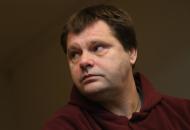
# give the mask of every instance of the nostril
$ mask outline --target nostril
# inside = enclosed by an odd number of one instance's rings
[[[80,69],[81,67],[82,71],[88,72],[93,66],[93,65],[86,63],[84,64],[80,64]]]
[[[84,54],[84,52],[81,58],[79,63],[81,70],[86,72],[91,68],[94,66],[94,61],[93,57],[92,57],[88,54]]]

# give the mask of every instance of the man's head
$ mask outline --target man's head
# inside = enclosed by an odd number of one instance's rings
[[[137,42],[134,28],[132,20],[129,14],[126,12],[113,6],[109,5],[95,5],[97,6],[92,6],[85,8],[78,12],[72,15],[64,27],[64,29],[61,38],[61,44],[65,53],[67,53],[67,39],[68,33],[72,32],[73,33],[78,34],[84,30],[87,26],[89,26],[99,20],[101,20],[105,22],[110,28],[115,37],[118,39],[125,49],[125,50],[129,50],[132,48],[137,48]]]
[[[76,86],[81,93],[87,97],[94,100],[108,100],[105,98],[112,98],[113,95],[117,95],[130,90],[131,83],[133,82],[132,66],[134,65],[137,57],[136,42],[133,28],[131,22],[131,20],[126,13],[115,8],[111,6],[106,6],[102,5],[100,6],[95,6],[84,9],[78,13],[71,17],[65,28],[64,32],[62,36],[62,44],[67,55],[69,65],[72,78]]]

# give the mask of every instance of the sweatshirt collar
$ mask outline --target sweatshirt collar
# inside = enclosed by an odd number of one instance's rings
[[[148,81],[146,77],[140,73],[135,73],[134,76],[135,81],[137,88],[138,91],[141,98],[142,104],[141,109],[139,113],[136,113],[136,115],[144,117],[148,112],[160,102],[162,97],[161,94],[154,89],[152,84]],[[95,102],[89,100],[81,94],[80,93],[77,89],[75,85],[74,85],[71,92],[71,95],[69,104],[75,105],[83,109],[93,113],[100,113],[104,115],[108,115],[112,113],[110,112],[105,109],[99,104]]]

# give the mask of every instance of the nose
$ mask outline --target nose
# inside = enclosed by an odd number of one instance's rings
[[[92,54],[84,53],[83,54],[80,60],[80,67],[83,72],[89,72],[89,70],[93,68],[94,64],[94,60],[92,56],[90,55]]]

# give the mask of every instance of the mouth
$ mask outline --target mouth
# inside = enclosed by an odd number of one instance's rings
[[[81,78],[80,82],[83,84],[91,83],[92,82],[97,81],[97,77],[101,77],[100,76],[102,77],[102,75],[92,74],[87,74],[89,75],[85,75]]]

